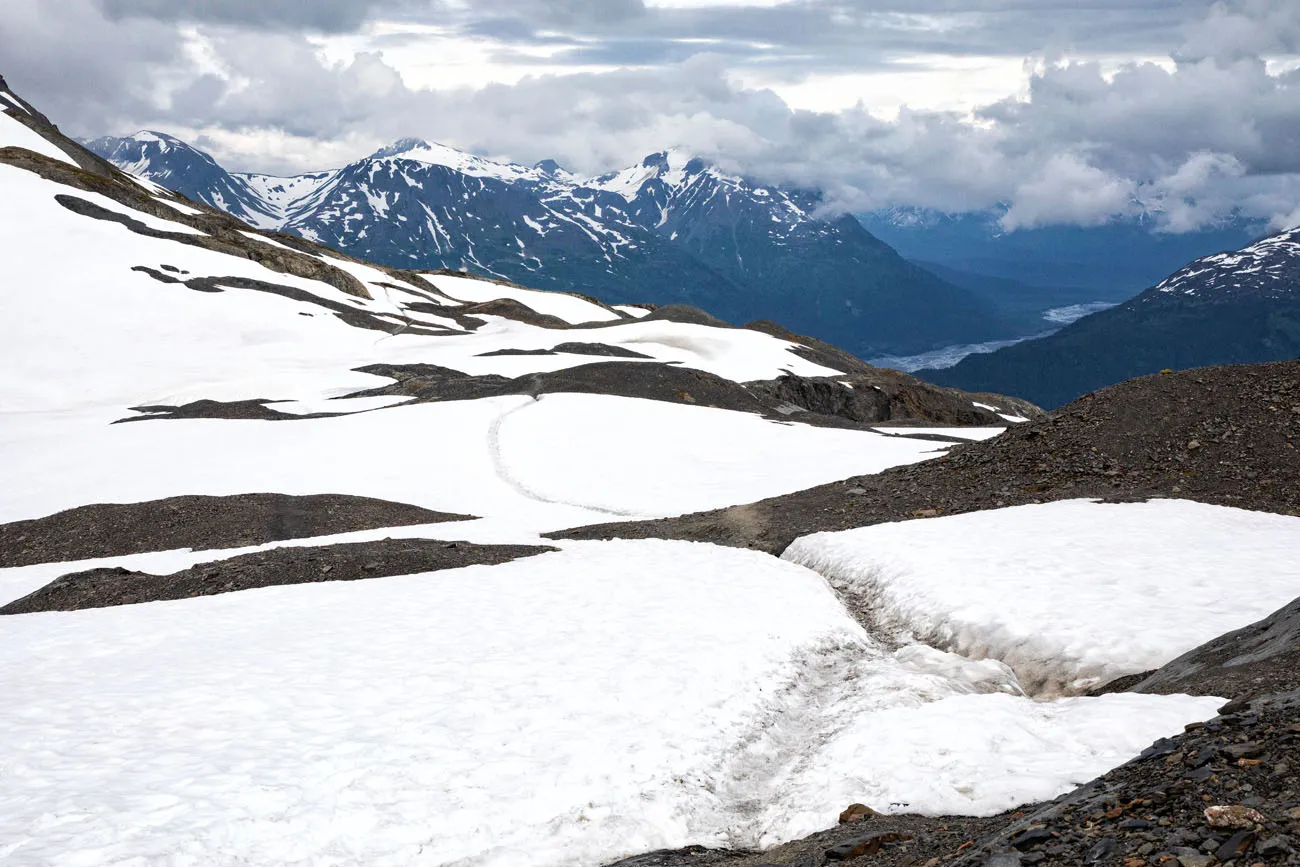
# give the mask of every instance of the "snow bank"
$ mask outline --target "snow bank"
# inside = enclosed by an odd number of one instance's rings
[[[856,630],[818,576],[762,555],[683,543],[601,543],[510,564],[391,579],[261,590],[203,599],[82,612],[12,617],[0,621],[0,681],[7,685],[0,721],[6,784],[0,788],[0,832],[10,864],[53,864],[75,851],[97,864],[156,863],[176,858],[201,863],[473,864],[591,864],[622,852],[719,836],[705,819],[725,810],[701,783],[752,730],[756,711],[795,670],[793,659],[825,644],[855,640]]]
[[[969,694],[911,706],[894,707],[859,715],[813,755],[807,767],[777,790],[763,817],[765,845],[800,837],[827,828],[835,811],[857,801],[888,812],[918,812],[930,815],[993,815],[1024,804],[1053,799],[1129,760],[1156,739],[1179,732],[1187,722],[1213,718],[1223,698],[1123,694],[1042,702],[1003,694]]]
[[[1032,692],[1078,691],[1122,675],[1153,669],[1222,633],[1247,625],[1292,600],[1300,590],[1300,563],[1295,558],[1300,519],[1176,500],[1128,504],[1105,504],[1077,500],[888,524],[800,538],[785,552],[784,558],[821,572],[884,629],[966,655],[995,657],[1009,663]]]
[[[905,802],[918,811],[984,811],[1063,790],[1153,738],[1210,713],[1215,700],[1120,696],[1084,704],[1047,705],[984,690],[980,676],[964,680],[889,653],[870,642],[815,573],[754,552],[681,542],[593,542],[509,564],[355,582],[272,588],[190,600],[0,619],[1,752],[6,758],[0,796],[0,846],[8,864],[121,864],[326,863],[340,865],[589,865],[660,847],[758,844],[825,827],[848,801]]]

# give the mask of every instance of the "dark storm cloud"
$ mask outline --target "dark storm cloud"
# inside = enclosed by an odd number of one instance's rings
[[[395,10],[436,12],[437,3],[396,0],[101,0],[105,17],[111,21],[134,18],[170,22],[226,24],[253,28],[302,29],[330,32],[347,32],[355,30],[383,7]]]
[[[554,57],[555,62],[581,65],[598,56],[605,63],[636,63],[655,53],[647,45],[660,44],[659,56],[673,59],[682,40],[708,40],[717,50],[739,54],[741,45],[762,45],[768,65],[784,63],[805,71],[850,69],[866,57],[901,58],[921,53],[963,56],[1022,56],[1047,50],[1127,53],[1166,52],[1187,19],[1210,9],[1210,0],[1099,0],[1083,5],[1074,0],[988,0],[978,3],[960,3],[947,0],[865,0],[796,0],[773,7],[716,6],[684,9],[652,8],[637,18],[635,34],[589,19],[577,23],[585,45]],[[493,6],[514,6],[514,22],[543,20],[531,2],[502,0]],[[526,42],[543,32],[540,26],[519,26],[513,38]],[[477,3],[463,26],[476,28]]]
[[[412,134],[524,163],[550,156],[579,171],[603,171],[674,143],[713,157],[730,170],[823,189],[834,206],[849,209],[902,205],[961,211],[1003,205],[1008,229],[1054,222],[1093,224],[1122,215],[1153,214],[1168,230],[1183,231],[1235,212],[1300,223],[1300,74],[1271,72],[1263,58],[1300,51],[1300,4],[1290,0],[1091,0],[1084,9],[1078,0],[874,0],[868,3],[798,0],[775,7],[647,8],[638,0],[489,0],[467,4],[372,0],[368,3],[166,2],[154,0],[61,0],[7,0],[0,52],[10,83],[75,133],[125,132],[148,126],[196,135],[234,168],[282,171],[323,167],[321,153],[356,156],[385,141]],[[741,86],[735,73],[758,70],[773,80],[794,80],[818,72],[869,71],[899,63],[915,68],[926,55],[1033,57],[1026,98],[1009,98],[977,110],[977,123],[953,113],[905,110],[889,121],[858,108],[829,114],[795,110],[770,91]],[[369,17],[436,25],[504,58],[565,71],[472,89],[430,90],[412,87],[377,49],[334,63],[302,31],[347,31]],[[1079,54],[1176,57],[1176,66],[1135,62],[1119,67],[1059,59]],[[417,44],[428,36],[399,30],[369,38],[372,49]],[[190,44],[182,26],[199,29],[202,44]],[[552,51],[545,61],[529,51],[545,43]]]

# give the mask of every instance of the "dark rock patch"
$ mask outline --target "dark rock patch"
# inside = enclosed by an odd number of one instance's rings
[[[551,351],[555,353],[561,353],[591,356],[648,359],[653,357],[624,347],[599,343],[575,342],[566,342],[555,345]]]
[[[867,379],[849,375],[847,381],[858,383],[856,389],[833,380],[813,380],[787,375],[778,380],[740,384],[697,369],[650,361],[637,363],[597,362],[555,371],[532,373],[514,379],[492,374],[476,376],[433,365],[373,365],[357,369],[361,372],[394,378],[392,385],[355,393],[348,397],[402,395],[422,401],[462,400],[513,394],[536,396],[553,393],[586,393],[630,397],[756,413],[775,421],[860,429],[886,421],[985,424],[1004,423],[996,414],[973,407],[968,394],[926,386],[923,393],[912,393],[905,384],[896,384],[893,392],[871,388]],[[493,355],[551,354],[543,351],[502,350]]]
[[[1283,514],[1300,514],[1300,361],[1201,369],[1137,379],[1088,395],[1047,417],[1011,427],[992,440],[955,446],[946,456],[750,504],[663,520],[599,525],[557,533],[567,538],[668,538],[697,540],[780,553],[797,537],[814,532],[846,529],[891,521],[1074,498],[1139,501],[1155,497],[1172,497]]]
[[[419,539],[387,539],[378,541],[311,547],[285,547],[197,565],[163,577],[119,568],[96,569],[63,576],[32,593],[0,608],[0,615],[79,610],[212,595],[273,586],[366,579],[458,568],[473,565],[495,565],[519,558],[557,550],[547,546],[489,545]]]
[[[509,348],[479,354],[477,357],[522,356],[552,356],[560,354],[572,354],[590,356],[647,359],[653,357],[624,347],[597,343],[566,342],[549,349],[533,349],[529,350]]]
[[[721,328],[735,328],[731,324],[697,307],[685,304],[668,304],[656,308],[649,314],[636,320],[641,322],[652,321],[665,321],[689,324],[703,325]],[[610,324],[626,324],[625,323],[608,323]]]
[[[551,315],[541,313],[514,299],[502,298],[474,304],[468,304],[456,309],[462,315],[471,315],[480,314],[497,316],[548,329],[567,329],[572,327],[567,321]]]
[[[533,349],[529,350],[513,348],[507,348],[478,354],[476,357],[503,357],[526,356],[553,356],[559,354],[555,351],[546,349]]]
[[[236,277],[197,277],[183,280],[147,266],[134,266],[131,270],[144,273],[163,284],[181,284],[194,291],[210,293],[218,293],[230,288],[265,292],[303,303],[325,308],[333,312],[346,323],[354,327],[394,334],[399,333],[420,334],[428,336],[456,336],[462,332],[414,323],[409,320],[401,321],[376,315],[339,302],[323,298],[299,288],[250,278]]]
[[[41,518],[0,525],[0,568],[187,548],[199,550],[249,546],[278,541],[389,527],[473,519],[469,516],[437,512],[410,505],[357,496],[330,494],[298,496],[257,492],[230,496],[183,496],[131,504],[103,504],[83,506]]]
[[[220,401],[203,399],[179,406],[161,405],[150,405],[129,408],[142,415],[116,420],[114,424],[164,419],[176,420],[183,419],[273,420],[294,420],[341,416],[349,413],[328,413],[294,414],[281,412],[270,407],[275,401],[256,399],[237,401]]]
[[[746,383],[748,389],[768,405],[795,407],[811,414],[839,418],[863,424],[898,423],[920,423],[963,426],[1005,426],[1009,423],[995,412],[974,405],[976,396],[950,389],[939,388],[892,371],[870,368],[868,372],[832,377],[809,378],[787,373],[774,380]],[[1041,416],[1041,411],[1015,400],[1016,410],[1032,417]],[[985,401],[1001,401],[990,405],[1009,407],[1013,399],[985,397]]]
[[[748,853],[729,850],[715,850],[700,846],[690,846],[679,850],[661,850],[621,860],[610,867],[678,867],[683,864],[692,867],[716,867],[716,865],[740,864],[747,859]]]
[[[514,379],[496,375],[472,376],[455,370],[429,365],[374,365],[358,368],[359,372],[391,377],[397,381],[389,386],[357,393],[349,396],[405,395],[424,401],[462,400],[507,395],[539,395],[562,392],[601,394],[648,399],[759,413],[768,409],[742,385],[699,370],[658,363],[595,362],[563,370],[528,374]]]

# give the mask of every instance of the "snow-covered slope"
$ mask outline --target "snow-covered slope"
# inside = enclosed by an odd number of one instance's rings
[[[236,213],[266,228],[278,228],[390,266],[466,270],[550,289],[588,292],[608,302],[691,303],[735,323],[768,318],[858,352],[915,351],[953,343],[1012,336],[1014,329],[988,303],[903,260],[850,217],[821,218],[816,194],[784,190],[727,174],[677,149],[649,156],[632,168],[593,178],[578,178],[551,162],[529,167],[493,161],[435,143],[405,138],[339,170],[291,178],[213,173],[206,154],[189,179],[205,202],[232,198],[224,189],[234,183],[262,199]],[[159,167],[137,157],[138,145],[105,137],[89,144],[123,168],[155,178],[176,178],[166,153],[158,153]]]
[[[1240,298],[1281,300],[1300,298],[1300,228],[1271,236],[1235,252],[1220,253],[1198,259],[1159,283],[1154,290],[1155,295],[1201,296],[1208,303],[1223,303]]]
[[[538,531],[728,505],[942,455],[945,443],[870,428],[764,400],[750,380],[824,382],[866,375],[831,348],[719,325],[457,275],[389,269],[344,257],[293,236],[263,233],[118,172],[15,103],[0,116],[0,340],[7,354],[0,394],[0,605],[86,568],[166,571],[203,563],[207,593],[168,600],[98,599],[99,607],[0,614],[0,855],[7,865],[88,864],[591,865],[657,847],[691,844],[766,845],[828,825],[847,800],[906,803],[915,811],[988,813],[1063,791],[1215,708],[1217,699],[1137,696],[1041,703],[1024,697],[1010,668],[917,645],[895,649],[864,629],[814,571],[755,552],[676,542],[560,542],[510,562],[368,578],[380,563],[366,563],[352,581],[327,577],[340,543],[437,539],[439,551],[482,543],[539,544]],[[233,526],[206,551],[158,549],[180,496],[267,493],[375,498],[478,519],[366,529],[257,545]],[[157,520],[116,533],[128,553],[30,556],[56,511],[80,507],[106,517],[115,503],[148,506]],[[306,584],[235,588],[240,555],[279,555],[315,565]],[[363,168],[391,172],[446,171],[442,165],[381,156]],[[228,500],[207,501],[204,530],[232,521]],[[95,580],[110,597],[130,573],[109,571],[52,586]],[[329,200],[351,181],[330,176],[307,194]]]

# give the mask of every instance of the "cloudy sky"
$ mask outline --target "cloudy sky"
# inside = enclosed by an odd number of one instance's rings
[[[593,173],[630,164],[649,152],[678,145],[765,180],[816,186],[843,209],[901,206],[957,211],[1002,207],[1007,229],[1056,223],[1088,224],[1152,213],[1165,231],[1187,231],[1237,212],[1283,226],[1300,223],[1300,0],[534,0],[5,0],[0,17],[0,73],[69,132],[81,136],[160,128],[205,147],[229,168],[283,173],[338,166],[400,136],[418,136],[526,164],[551,156],[572,170]]]

